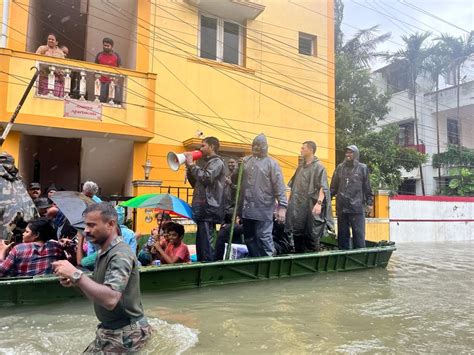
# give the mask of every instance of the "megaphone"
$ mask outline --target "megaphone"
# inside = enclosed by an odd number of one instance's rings
[[[170,169],[174,171],[178,171],[180,166],[184,163],[186,159],[185,154],[191,154],[193,159],[193,161],[200,159],[202,156],[202,152],[199,150],[194,150],[196,151],[181,153],[177,154],[173,152],[169,152],[167,156],[167,162]]]

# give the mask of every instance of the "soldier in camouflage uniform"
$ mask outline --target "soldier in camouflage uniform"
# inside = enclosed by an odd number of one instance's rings
[[[91,279],[64,259],[53,263],[55,274],[59,276],[61,284],[66,287],[76,286],[93,302],[96,315],[100,322],[96,334],[95,340],[86,348],[85,353],[96,353],[100,352],[113,353],[124,353],[135,352],[141,349],[150,337],[152,329],[144,316],[143,307],[141,302],[139,273],[137,259],[128,244],[124,243],[122,237],[117,235],[117,213],[113,206],[104,202],[88,206],[84,212],[85,222],[85,232],[87,239],[100,247],[99,253],[96,260],[94,273]]]
[[[13,230],[18,226],[39,216],[35,206],[26,189],[15,165],[14,157],[3,151],[0,155],[0,239],[12,240],[13,236]]]

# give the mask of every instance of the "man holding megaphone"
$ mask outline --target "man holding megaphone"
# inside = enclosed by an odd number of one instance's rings
[[[191,185],[194,189],[192,202],[193,218],[197,225],[196,240],[196,249],[198,261],[214,261],[214,251],[212,245],[215,228],[216,223],[222,223],[225,209],[224,205],[225,171],[223,159],[217,154],[219,149],[220,144],[218,139],[214,137],[206,137],[202,141],[200,150],[203,156],[202,158],[203,162],[202,167],[197,166],[194,161],[193,154],[188,152],[184,153],[186,159],[185,161],[187,178]]]

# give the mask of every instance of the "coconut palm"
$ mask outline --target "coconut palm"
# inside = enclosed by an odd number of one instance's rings
[[[437,144],[437,154],[440,154],[439,119],[439,80],[440,76],[445,75],[448,64],[449,63],[447,57],[446,47],[442,45],[443,44],[439,42],[433,46],[429,50],[429,55],[426,62],[425,67],[428,73],[430,78],[435,85],[435,108],[436,122]],[[441,181],[441,169],[442,168],[438,167],[438,185]]]
[[[461,73],[461,69],[465,61],[474,54],[474,31],[472,31],[464,37],[456,37],[446,34],[442,34],[439,40],[444,46],[450,61],[448,66],[448,70],[453,71],[455,80],[454,85],[456,86],[457,106],[456,113],[457,111],[457,116],[459,132],[459,147],[462,148],[462,121],[460,117],[460,93]]]
[[[422,33],[417,33],[407,36],[402,36],[402,39],[405,45],[405,48],[399,50],[391,56],[393,63],[401,64],[405,64],[408,69],[410,77],[410,88],[413,94],[414,115],[415,133],[416,145],[419,145],[418,121],[417,110],[417,85],[416,83],[418,76],[426,70],[427,59],[430,53],[429,49],[425,47],[424,42],[432,34],[428,32]],[[422,194],[425,195],[424,183],[422,165],[419,165],[421,182]]]
[[[386,53],[380,53],[376,51],[377,46],[390,38],[391,33],[385,33],[378,36],[379,26],[373,26],[369,28],[359,30],[353,37],[346,41],[344,41],[344,35],[341,28],[344,6],[341,0],[335,0],[335,28],[336,50],[337,55],[347,55],[357,64],[362,67],[368,68],[370,63],[379,56],[386,56]]]

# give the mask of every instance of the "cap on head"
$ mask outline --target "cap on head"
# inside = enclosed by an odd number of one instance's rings
[[[44,209],[48,208],[52,206],[52,204],[48,198],[44,197],[39,197],[35,202],[36,207],[39,209]]]
[[[31,190],[36,189],[40,189],[41,191],[41,187],[40,183],[36,182],[33,182],[29,184],[29,189]]]

